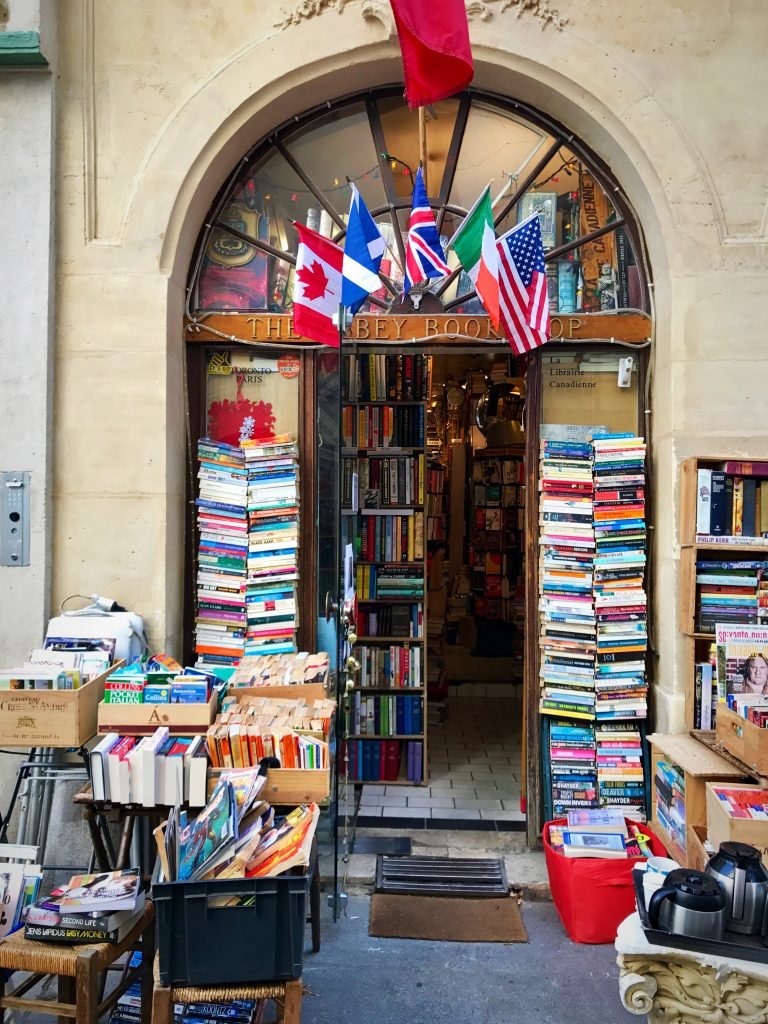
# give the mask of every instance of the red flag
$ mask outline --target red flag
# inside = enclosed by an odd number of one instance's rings
[[[295,223],[300,239],[297,256],[293,306],[294,332],[300,336],[334,347],[339,348],[339,328],[333,321],[334,315],[338,313],[341,296],[343,250],[330,240],[303,225]]]
[[[396,24],[403,61],[406,99],[411,108],[428,105],[453,95],[467,86],[473,78],[473,65],[467,17],[464,0],[390,0]]]

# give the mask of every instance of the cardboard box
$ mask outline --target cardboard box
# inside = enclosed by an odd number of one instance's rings
[[[710,857],[704,846],[704,842],[707,838],[707,829],[701,826],[688,826],[687,831],[686,858],[686,862],[684,866],[699,871],[703,871]]]
[[[0,691],[0,745],[4,747],[49,747],[58,748],[81,747],[97,733],[97,708],[104,695],[105,680],[110,673],[124,662],[118,662],[108,670],[73,690],[56,690]]]
[[[768,729],[762,728],[738,715],[723,704],[717,704],[716,737],[726,750],[758,774],[768,776]]]
[[[715,793],[714,788],[730,790],[746,790],[766,793],[766,800],[768,804],[768,792],[755,785],[731,785],[723,783],[708,783],[706,787],[707,817],[707,832],[711,843],[715,851],[719,849],[720,843],[728,841],[734,841],[746,843],[760,850],[764,866],[768,867],[768,821],[732,817]]]
[[[182,736],[192,736],[205,733],[217,714],[218,696],[214,693],[208,703],[190,704],[107,704],[102,700],[98,705],[98,732],[102,735],[113,732],[131,736],[150,735],[159,727],[165,726],[169,728],[171,735]]]

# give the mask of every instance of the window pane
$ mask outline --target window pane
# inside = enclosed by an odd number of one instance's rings
[[[564,440],[569,434],[552,428],[565,425],[602,427],[614,432],[635,432],[638,428],[638,363],[635,355],[630,388],[618,387],[619,358],[630,354],[628,350],[612,351],[589,349],[573,350],[569,347],[568,351],[549,354],[545,351],[541,354],[542,395],[541,436]],[[570,436],[577,437],[579,432],[572,432]]]
[[[514,192],[516,181],[525,174],[526,168],[553,141],[546,133],[505,112],[478,101],[473,101],[467,122],[450,199],[450,204],[469,209],[492,178],[492,194],[495,207],[499,209],[507,196]]]
[[[206,430],[209,437],[230,444],[237,444],[242,440],[286,433],[299,437],[300,355],[292,353],[271,352],[267,354],[243,349],[212,352],[208,355],[206,379]]]
[[[326,114],[320,121],[286,140],[286,148],[319,191],[323,193],[340,216],[345,215],[349,207],[350,192],[346,180],[347,176],[354,181],[370,210],[385,204],[385,193],[379,170],[379,161],[376,153],[364,104],[358,103]],[[318,205],[310,194],[311,205]]]
[[[410,110],[401,98],[393,97],[379,101],[379,109],[386,146],[386,152],[397,159],[391,163],[391,167],[396,196],[410,199],[412,192],[411,179],[406,164],[410,167],[414,175],[420,162],[418,110]],[[438,197],[444,173],[446,160],[455,125],[459,104],[458,99],[449,99],[431,105],[425,109],[426,133],[426,180],[429,197]]]

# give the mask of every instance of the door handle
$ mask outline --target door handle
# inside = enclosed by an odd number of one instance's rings
[[[331,592],[326,592],[325,599],[325,616],[326,622],[330,622],[332,618],[338,611],[338,603],[334,602]]]

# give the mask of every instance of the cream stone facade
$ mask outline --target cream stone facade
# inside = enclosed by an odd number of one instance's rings
[[[59,45],[56,145],[54,382],[51,438],[53,462],[51,593],[53,607],[70,593],[107,593],[144,615],[153,647],[179,651],[182,625],[182,566],[188,546],[184,538],[185,420],[184,292],[194,244],[211,201],[243,153],[278,124],[323,100],[402,80],[398,48],[387,0],[241,0],[193,5],[176,0],[62,0],[56,5]],[[762,321],[768,290],[768,179],[763,104],[768,87],[764,42],[768,32],[768,8],[757,0],[653,0],[631,6],[603,0],[467,0],[478,87],[531,104],[563,124],[611,166],[643,228],[654,287],[655,335],[649,401],[652,413],[655,561],[656,727],[682,729],[685,665],[677,624],[679,463],[697,453],[768,458],[768,358]],[[0,646],[6,659],[23,656],[30,644],[13,630],[21,612],[6,568],[0,592]]]

